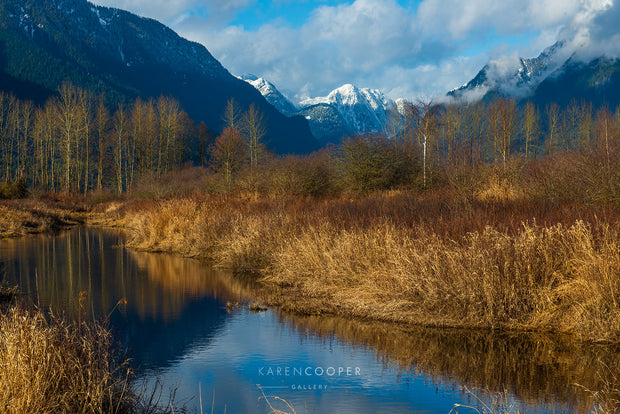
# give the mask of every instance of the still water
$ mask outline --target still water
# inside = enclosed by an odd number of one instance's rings
[[[585,389],[598,390],[604,386],[607,367],[620,367],[619,352],[603,346],[586,345],[565,337],[552,337],[533,334],[511,335],[487,332],[408,328],[322,317],[295,317],[272,310],[255,313],[247,309],[253,290],[252,283],[192,260],[167,255],[143,253],[122,248],[122,235],[114,231],[85,228],[78,228],[58,235],[0,241],[0,280],[15,285],[36,305],[65,312],[70,317],[108,319],[118,344],[126,349],[142,377],[151,384],[158,378],[166,390],[176,389],[176,403],[197,412],[220,413],[266,413],[274,408],[297,413],[448,413],[457,403],[482,409],[498,398],[512,410],[520,409],[526,412],[583,412],[589,410],[591,402]],[[239,301],[241,306],[231,309],[225,305]],[[477,412],[462,407],[459,412]]]

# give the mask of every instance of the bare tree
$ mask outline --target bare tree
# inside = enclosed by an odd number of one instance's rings
[[[509,99],[501,98],[498,102],[500,121],[500,128],[499,151],[504,165],[505,165],[510,154],[512,142],[513,141],[517,126],[517,117],[516,104],[514,99]]]
[[[161,96],[157,101],[157,110],[159,117],[159,148],[158,165],[157,170],[160,172],[170,170],[174,164],[180,149],[180,107],[179,102],[172,98]]]
[[[242,117],[242,112],[238,104],[234,98],[230,98],[227,102],[224,112],[223,119],[225,127],[239,129],[239,123]]]
[[[422,147],[423,157],[423,188],[427,187],[427,161],[430,148],[435,141],[439,130],[439,115],[441,107],[431,101],[418,101],[417,103],[408,107],[414,128],[417,133],[419,142]]]
[[[103,94],[101,94],[98,99],[95,120],[96,133],[98,142],[97,145],[97,154],[98,158],[97,167],[97,189],[101,192],[103,184],[104,162],[106,154],[106,149],[105,140],[107,132],[109,128],[110,119],[110,115],[105,103],[105,98]]]
[[[230,127],[224,129],[221,135],[217,137],[212,147],[211,152],[213,158],[219,171],[224,172],[226,184],[230,187],[232,183],[232,175],[242,164],[246,158],[246,150],[247,146],[243,138],[237,129]]]
[[[20,127],[21,127],[20,141],[18,147],[18,158],[17,179],[25,180],[27,172],[30,168],[29,163],[31,159],[30,149],[32,130],[32,126],[34,119],[34,104],[30,101],[22,102],[21,109],[21,123]]]
[[[591,144],[592,139],[593,127],[593,112],[592,103],[588,103],[584,100],[582,100],[579,107],[579,131],[578,146],[585,147]]]
[[[528,159],[531,155],[532,151],[532,142],[536,140],[538,136],[539,130],[539,122],[540,116],[538,110],[532,102],[528,102],[525,107],[524,111],[523,122],[523,135],[525,142],[525,155]]]
[[[83,170],[84,182],[83,189],[85,194],[90,186],[90,181],[91,167],[90,162],[91,144],[90,140],[93,121],[93,97],[91,92],[86,90],[80,90],[79,97],[79,111],[80,115],[79,124],[79,136],[83,138],[77,142],[79,150],[78,155],[79,159],[83,160]]]
[[[113,121],[114,143],[114,163],[117,189],[118,193],[123,193],[123,158],[125,154],[124,148],[126,144],[125,142],[128,128],[128,119],[122,104],[121,104],[115,114]]]
[[[243,116],[241,124],[241,130],[246,137],[250,162],[251,170],[254,171],[264,150],[264,146],[262,140],[266,134],[266,129],[264,125],[263,116],[262,112],[259,111],[254,104],[251,104],[247,112]]]
[[[59,90],[59,99],[57,102],[57,112],[59,120],[60,133],[62,137],[64,162],[64,175],[63,190],[70,191],[73,183],[72,174],[75,170],[75,144],[79,126],[79,111],[78,113],[79,98],[78,89],[69,83],[63,83]]]
[[[551,103],[546,106],[545,109],[548,124],[547,135],[548,147],[547,151],[549,155],[553,153],[557,145],[556,141],[557,139],[560,116],[559,111],[559,106],[555,103]]]

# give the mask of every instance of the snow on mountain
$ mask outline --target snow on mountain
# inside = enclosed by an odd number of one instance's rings
[[[388,114],[391,109],[396,108],[395,103],[378,90],[357,87],[350,84],[346,84],[334,90],[324,97],[307,98],[301,101],[297,107],[282,95],[272,83],[252,75],[244,75],[240,78],[251,84],[273,105],[285,115],[302,115],[308,120],[311,129],[316,138],[324,144],[331,143],[337,143],[344,137],[361,133],[382,132],[388,120]]]
[[[316,129],[321,129],[322,133],[317,138],[323,142],[339,142],[344,136],[363,133],[382,132],[388,120],[388,112],[395,107],[395,103],[377,90],[365,88],[359,88],[350,84],[346,84],[329,93],[326,97],[309,98],[300,102],[301,112],[308,119],[312,131],[316,134]],[[339,118],[338,127],[331,131],[324,130],[320,124],[325,123],[336,124],[335,118]],[[332,108],[330,112],[326,107]],[[327,112],[330,116],[326,119]]]
[[[266,80],[252,75],[243,75],[239,77],[252,85],[274,106],[285,115],[302,115],[307,119],[311,130],[315,137],[324,145],[328,143],[338,143],[345,137],[364,133],[383,132],[388,121],[389,112],[397,108],[396,103],[387,97],[380,91],[375,89],[359,88],[350,84],[346,84],[334,90],[324,97],[305,98],[296,106],[282,94],[273,84]]]
[[[596,106],[603,105],[614,107],[620,103],[620,59],[606,55],[598,55],[596,44],[576,48],[569,42],[559,41],[543,51],[537,58],[525,59],[516,57],[499,59],[490,62],[467,84],[448,93],[449,96],[470,100],[489,99],[497,95],[516,98],[520,100],[527,100],[541,106],[551,103],[567,105],[573,100],[590,102]]]
[[[248,74],[238,77],[255,87],[264,97],[270,103],[284,115],[291,116],[295,114],[298,110],[293,103],[280,92],[273,84],[266,80],[250,74]]]
[[[461,87],[451,90],[447,95],[472,100],[478,100],[490,93],[495,93],[508,96],[523,97],[527,95],[551,74],[563,65],[570,57],[563,42],[558,42],[545,49],[538,57],[526,59],[515,56],[505,56],[491,61],[483,67],[473,79]]]

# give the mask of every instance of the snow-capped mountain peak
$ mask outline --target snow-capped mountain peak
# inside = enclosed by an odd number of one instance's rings
[[[521,58],[515,55],[504,57],[490,61],[472,80],[461,87],[450,90],[449,95],[466,98],[472,100],[480,99],[489,92],[498,92],[505,95],[522,97],[526,95],[548,76],[560,67],[570,56],[564,42],[560,41],[547,48],[538,56],[534,58]]]
[[[298,110],[294,104],[287,98],[270,82],[260,77],[249,74],[245,74],[238,77],[255,87],[266,99],[270,103],[283,114],[289,116],[293,115]]]
[[[388,98],[379,90],[364,88],[359,88],[351,84],[345,84],[333,90],[326,96],[303,99],[296,107],[278,91],[272,83],[262,78],[252,75],[243,75],[239,77],[254,86],[269,102],[286,115],[300,115],[306,118],[314,135],[324,144],[329,142],[337,143],[344,137],[363,133],[382,132],[388,120],[388,113],[391,109],[396,108],[394,101]]]
[[[299,103],[301,108],[319,104],[353,105],[364,103],[372,104],[366,98],[373,95],[369,89],[360,89],[351,84],[346,84],[330,92],[327,96],[323,97],[306,98]],[[378,91],[372,91],[378,94],[382,94]],[[372,103],[376,105],[376,101]]]
[[[325,142],[337,142],[345,135],[350,135],[373,132],[382,132],[388,120],[388,112],[395,107],[394,102],[385,96],[381,91],[367,88],[359,88],[351,84],[346,84],[334,90],[324,97],[309,98],[300,102],[301,112],[309,121],[311,128],[319,140]],[[328,122],[335,132],[331,132],[321,126]]]

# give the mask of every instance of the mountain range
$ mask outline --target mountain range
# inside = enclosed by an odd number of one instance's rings
[[[140,17],[125,11],[94,5],[85,0],[0,0],[0,89],[14,93],[19,98],[42,103],[56,92],[62,83],[68,81],[97,93],[104,92],[113,106],[140,97],[147,99],[165,95],[175,97],[194,121],[204,121],[210,129],[218,133],[223,127],[222,115],[228,99],[234,98],[242,110],[253,103],[263,112],[267,131],[266,142],[268,149],[278,153],[307,153],[331,143],[338,143],[345,137],[362,133],[382,132],[397,104],[377,90],[360,88],[347,83],[323,97],[309,98],[297,103],[290,102],[272,83],[250,74],[238,78],[232,75],[200,44],[183,39],[169,28],[154,20]],[[620,60],[604,57],[585,59],[583,54],[572,51],[562,42],[557,42],[534,58],[507,57],[491,61],[468,83],[450,92],[450,96],[472,99],[491,99],[496,96],[515,97],[521,101],[529,100],[541,105],[553,102],[564,105],[573,99],[590,101],[596,106],[605,104],[612,108],[620,104]]]
[[[554,102],[562,106],[568,105],[572,100],[592,102],[595,107],[603,105],[614,108],[620,104],[620,60],[607,57],[586,59],[578,53],[570,50],[564,42],[559,41],[542,51],[539,56],[532,58],[509,56],[491,61],[480,70],[474,78],[461,87],[448,92],[447,96],[474,101],[482,99],[487,101],[499,97],[514,97],[521,103],[531,101],[540,106]],[[348,84],[334,90],[327,97],[308,98],[295,105],[289,100],[271,83],[261,78],[251,76],[243,78],[258,89],[271,104],[286,115],[303,115],[308,121],[313,134],[318,138],[321,144],[338,143],[345,137],[357,134],[385,131],[391,111],[398,110],[397,102],[386,97],[378,90],[358,88]]]
[[[276,108],[285,115],[303,115],[308,121],[312,132],[322,145],[337,144],[344,138],[352,135],[377,132],[383,132],[389,116],[389,112],[397,107],[395,103],[378,90],[365,88],[359,88],[350,84],[346,84],[332,91],[324,97],[307,98],[295,105],[287,98],[270,82],[252,75],[244,75],[240,77],[252,85]]]
[[[64,81],[89,89],[96,93],[105,92],[111,103],[129,102],[137,97],[146,99],[166,95],[174,97],[195,121],[204,121],[210,129],[219,132],[223,126],[222,115],[228,100],[233,97],[241,109],[253,103],[263,112],[267,131],[266,142],[269,149],[279,153],[308,153],[320,146],[311,133],[308,123],[302,116],[285,117],[265,100],[253,87],[231,75],[202,45],[182,38],[166,26],[154,20],[140,17],[125,11],[94,5],[85,0],[0,0],[0,88],[12,92],[22,99],[30,99],[40,103],[54,94]]]

